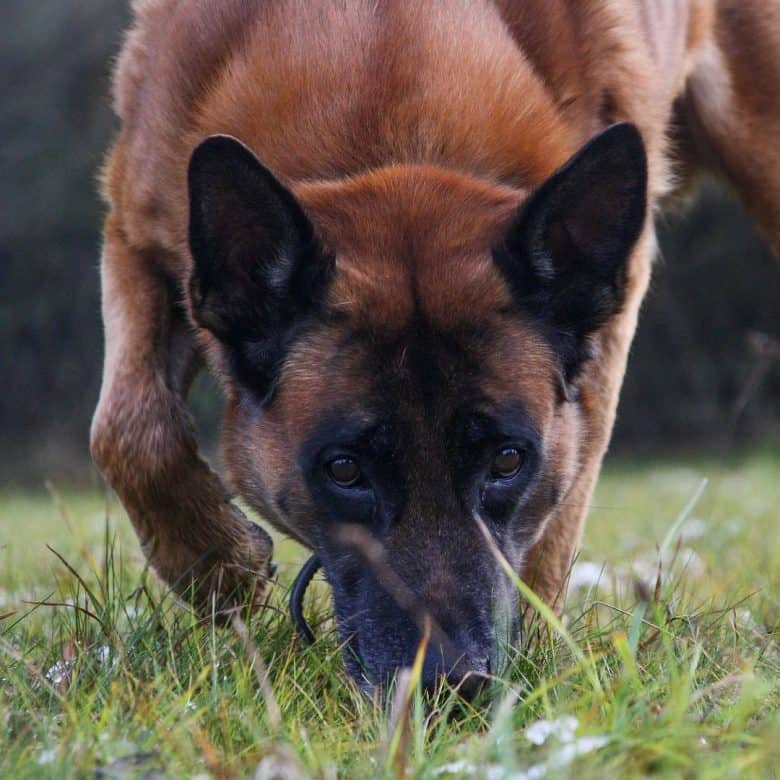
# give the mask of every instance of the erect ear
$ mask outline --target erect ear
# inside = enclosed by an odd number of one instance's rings
[[[232,373],[262,399],[267,400],[273,390],[280,363],[299,325],[322,304],[334,264],[320,249],[311,224],[293,195],[265,168],[248,148],[229,136],[212,136],[201,143],[192,154],[188,174],[190,203],[189,242],[194,264],[190,287],[194,317],[199,325],[211,331],[226,347]]]
[[[548,332],[561,359],[565,379],[571,380],[588,354],[588,337],[618,311],[622,303],[626,278],[626,263],[643,227],[646,216],[647,165],[644,144],[636,127],[628,122],[609,127],[589,142],[562,168],[545,182],[526,202],[500,245],[494,251],[494,258],[510,287],[515,302],[520,310],[531,314]]]

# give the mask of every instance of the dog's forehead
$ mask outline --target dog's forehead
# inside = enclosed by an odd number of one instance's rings
[[[448,329],[415,318],[402,329],[355,329],[349,319],[312,332],[295,347],[286,363],[275,409],[289,435],[301,446],[324,422],[339,416],[368,427],[379,420],[391,421],[405,429],[407,442],[426,439],[435,444],[455,416],[474,409],[524,408],[535,430],[544,431],[554,406],[556,364],[548,346],[531,324],[509,314],[495,314],[479,322]]]
[[[326,327],[313,330],[294,347],[286,362],[276,410],[284,419],[296,421],[285,426],[301,444],[333,409],[350,409],[356,416],[403,402],[403,416],[420,421],[413,428],[423,434],[425,420],[442,421],[469,394],[502,404],[520,399],[537,420],[546,414],[546,389],[551,386],[552,362],[549,351],[533,327],[505,313],[510,303],[509,292],[492,259],[491,250],[515,214],[527,193],[439,169],[420,166],[394,166],[336,183],[312,183],[295,188],[295,193],[313,222],[321,240],[337,258],[337,270],[327,304],[333,316]]]
[[[380,388],[387,404],[396,407],[413,425],[414,430],[422,432],[429,428],[441,430],[455,414],[470,410],[524,409],[541,428],[549,418],[555,399],[557,364],[547,342],[531,323],[512,313],[498,312],[479,320],[446,329],[426,321],[416,320],[386,343],[374,338],[369,365],[375,391]]]
[[[309,184],[295,190],[327,248],[336,255],[337,271],[329,296],[329,306],[361,326],[401,330],[421,313],[430,320],[446,326],[496,311],[509,304],[508,291],[492,261],[491,250],[526,196],[525,192],[433,167],[405,165],[380,169],[337,183]]]

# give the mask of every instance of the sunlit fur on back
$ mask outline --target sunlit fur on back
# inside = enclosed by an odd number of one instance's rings
[[[216,593],[222,607],[249,597],[261,603],[271,555],[271,539],[233,507],[219,477],[199,458],[184,399],[202,362],[219,378],[227,399],[222,449],[230,485],[266,520],[315,550],[324,561],[344,638],[353,644],[352,671],[371,686],[408,661],[419,637],[421,609],[438,625],[428,675],[490,671],[496,613],[516,613],[515,597],[473,519],[484,521],[503,554],[548,602],[558,607],[615,414],[620,383],[655,247],[651,213],[703,168],[717,168],[741,188],[769,239],[780,244],[780,164],[776,152],[780,120],[777,96],[780,13],[752,0],[481,0],[461,1],[358,0],[140,0],[117,67],[115,93],[122,128],[104,172],[108,205],[102,273],[106,352],[104,383],[91,435],[94,459],[120,496],[155,569],[181,592],[191,589],[201,605]],[[399,597],[342,537],[345,527],[362,529],[381,546],[385,563],[408,593]],[[327,483],[327,470],[340,451],[366,466],[352,493]],[[496,478],[489,463],[510,442],[524,462],[512,478]]]

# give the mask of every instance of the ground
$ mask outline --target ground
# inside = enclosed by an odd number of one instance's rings
[[[199,624],[166,594],[144,565],[128,524],[116,503],[95,490],[7,494],[0,496],[0,777],[347,777],[496,778],[678,776],[703,777],[775,777],[780,765],[780,455],[777,449],[728,458],[681,457],[641,463],[610,461],[597,492],[563,620],[540,634],[532,647],[507,649],[508,668],[479,703],[467,706],[447,690],[426,704],[415,690],[415,671],[408,672],[390,708],[365,700],[343,674],[326,585],[318,582],[305,605],[318,639],[310,649],[300,645],[286,614],[286,591],[306,553],[290,542],[278,542],[279,580],[263,616],[225,628]]]

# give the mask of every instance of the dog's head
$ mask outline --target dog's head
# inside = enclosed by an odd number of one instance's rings
[[[222,446],[232,481],[260,514],[317,552],[332,587],[350,670],[368,686],[381,684],[414,658],[425,619],[433,627],[423,678],[431,686],[444,674],[456,683],[472,672],[490,672],[498,630],[516,623],[516,595],[482,532],[486,527],[500,552],[516,571],[573,482],[584,434],[577,380],[593,334],[620,309],[626,278],[626,262],[646,218],[646,162],[642,140],[634,127],[623,123],[604,131],[532,194],[433,167],[396,165],[337,182],[308,183],[289,191],[240,142],[219,135],[206,140],[193,154],[190,167],[190,244],[194,265],[190,294],[194,320],[216,337],[229,402]]]

